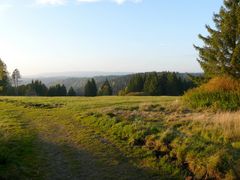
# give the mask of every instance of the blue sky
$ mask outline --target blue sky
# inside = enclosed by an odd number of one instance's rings
[[[212,20],[213,13],[218,12],[222,4],[222,0],[200,0],[196,1],[184,0],[174,0],[170,1],[156,0],[0,0],[0,56],[8,66],[9,72],[15,68],[19,68],[23,75],[30,75],[51,72],[87,71],[130,72],[157,71],[162,71],[164,70],[186,72],[198,72],[202,70],[196,61],[197,53],[193,48],[193,44],[201,44],[197,36],[199,33],[206,34],[204,26],[207,24],[213,25]]]

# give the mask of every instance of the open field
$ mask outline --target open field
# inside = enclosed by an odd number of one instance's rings
[[[194,111],[185,107],[181,102],[181,98],[175,97],[102,97],[90,98],[78,97],[68,98],[8,97],[0,97],[0,179],[7,179],[126,179],[165,179],[170,178],[183,179],[187,178],[206,179],[238,179],[240,175],[240,112],[224,113]]]

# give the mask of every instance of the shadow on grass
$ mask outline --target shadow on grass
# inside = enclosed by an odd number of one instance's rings
[[[102,151],[96,155],[68,144],[60,144],[60,145],[42,141],[37,143],[27,138],[23,138],[16,140],[12,140],[8,142],[0,142],[0,179],[65,179],[85,179],[83,180],[92,179],[100,180],[113,179],[159,179],[153,173],[143,169],[140,169],[132,165],[126,158],[117,156],[118,157],[108,157]]]
[[[99,152],[95,155],[87,151],[82,149],[76,148],[71,145],[66,144],[58,145],[44,142],[41,147],[42,155],[42,166],[40,170],[44,175],[43,179],[85,179],[83,180],[92,179],[100,180],[113,179],[160,179],[154,173],[149,171],[145,169],[140,169],[134,166],[124,157],[119,157],[115,158],[111,157],[107,157],[103,152]]]

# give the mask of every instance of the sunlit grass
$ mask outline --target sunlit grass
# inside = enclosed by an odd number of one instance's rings
[[[86,153],[93,158],[90,164],[86,166],[85,171],[97,176],[97,174],[88,170],[97,156],[98,168],[104,166],[105,168],[101,175],[105,177],[111,176],[112,177],[117,176],[116,171],[111,166],[113,165],[117,167],[122,164],[123,161],[128,163],[119,169],[125,172],[125,168],[131,168],[132,165],[144,171],[148,169],[145,173],[164,177],[181,178],[185,177],[206,178],[236,178],[239,174],[240,144],[240,140],[239,136],[240,128],[239,112],[231,112],[217,113],[204,111],[198,112],[187,108],[179,97],[98,97],[94,98],[76,97],[62,97],[50,98],[28,97],[1,97],[0,102],[2,108],[0,111],[1,117],[0,127],[1,127],[0,133],[2,137],[6,137],[5,141],[1,141],[3,147],[7,145],[2,142],[13,142],[19,145],[14,148],[14,153],[24,152],[19,158],[27,160],[22,162],[21,167],[27,171],[30,177],[34,174],[34,170],[27,165],[35,162],[39,173],[48,176],[54,176],[54,171],[58,172],[62,168],[60,163],[55,169],[46,162],[52,150],[57,151],[60,149],[63,155],[56,155],[55,159],[64,156],[69,164],[70,169],[66,168],[65,173],[71,170],[73,174],[77,175],[81,168],[82,164],[76,157],[79,152]],[[6,177],[12,172],[10,166],[1,165],[8,171],[1,171],[2,177]],[[14,137],[19,137],[19,139],[28,139],[27,144],[17,141],[13,141]],[[130,176],[135,177],[140,173],[134,170],[129,170]],[[20,149],[26,147],[33,150],[27,153]],[[22,174],[21,170],[12,174]],[[35,151],[36,147],[38,147],[37,156]],[[126,173],[125,177],[129,177]],[[45,165],[48,169],[44,168]]]

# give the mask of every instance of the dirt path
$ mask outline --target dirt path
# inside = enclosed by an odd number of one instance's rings
[[[146,172],[137,168],[130,164],[128,160],[113,146],[105,141],[90,128],[81,126],[76,120],[72,119],[70,114],[66,111],[55,109],[57,110],[44,110],[35,110],[25,113],[26,118],[30,120],[32,126],[38,134],[37,142],[35,143],[38,148],[42,165],[39,169],[41,176],[45,179],[87,179],[138,179],[153,179],[153,177]]]

